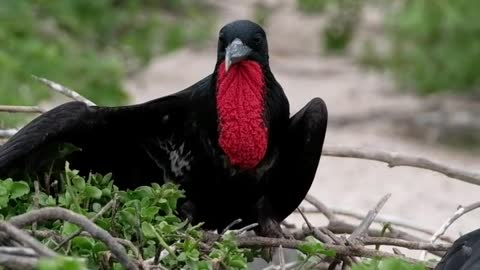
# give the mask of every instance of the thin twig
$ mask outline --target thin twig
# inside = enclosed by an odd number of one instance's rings
[[[430,240],[430,243],[434,243],[439,237],[443,235],[450,226],[458,219],[465,214],[480,207],[480,202],[477,202],[470,205],[463,207],[465,206],[460,206],[450,218],[442,224],[442,225],[429,240]],[[426,252],[424,250],[420,255],[420,260],[424,260],[426,256]]]
[[[44,256],[53,257],[58,255],[53,251],[25,232],[24,232],[8,222],[0,221],[0,231],[7,233],[8,237],[13,239],[21,243],[30,247],[38,253],[39,255]]]
[[[325,244],[325,248],[335,251],[337,255],[350,256],[356,256],[373,258],[377,257],[392,258],[399,258],[412,263],[418,263],[426,265],[431,268],[433,267],[432,262],[425,262],[410,258],[406,257],[402,257],[391,253],[369,249],[362,247],[341,246],[337,245]],[[302,244],[304,243],[303,241],[279,238],[274,238],[258,237],[237,237],[237,242],[240,247],[259,248],[277,247],[281,245],[285,248],[296,249]]]
[[[435,244],[427,242],[412,241],[408,241],[404,240],[385,237],[366,237],[362,240],[362,244],[367,245],[382,245],[402,247],[409,249],[416,250],[439,251],[445,251],[452,246],[449,244]]]
[[[13,136],[14,134],[18,132],[18,130],[16,129],[0,129],[0,138],[9,138]]]
[[[116,195],[114,198],[101,208],[99,212],[94,215],[90,220],[93,222],[94,222],[109,210],[114,204],[117,199]],[[66,238],[56,246],[55,250],[57,251],[64,245],[76,237],[80,235],[83,230],[80,229]]]
[[[21,256],[17,255],[2,254],[0,257],[0,265],[1,265],[10,269],[26,270],[27,269],[35,269],[37,268],[38,260],[37,258]]]
[[[47,111],[37,106],[22,106],[4,105],[0,105],[0,112],[17,113],[42,113]]]
[[[10,219],[10,223],[17,227],[21,228],[31,224],[34,222],[39,222],[51,220],[62,220],[67,221],[81,227],[84,230],[90,233],[93,237],[101,240],[107,245],[120,264],[127,269],[138,270],[138,266],[129,259],[124,247],[115,240],[116,239],[106,231],[85,217],[67,209],[59,207],[45,207],[45,208],[34,210],[24,214],[16,216]]]
[[[38,76],[32,75],[32,77],[39,81],[43,83],[51,89],[68,97],[73,99],[74,100],[83,102],[90,106],[95,106],[95,103],[84,97],[75,91],[64,86],[60,84]]]
[[[390,152],[370,149],[334,146],[323,146],[322,155],[327,156],[353,158],[372,160],[388,163],[388,167],[403,166],[407,166],[425,169],[437,172],[445,175],[451,178],[457,179],[471,184],[480,185],[480,173],[457,168],[435,161],[430,160],[426,158],[394,152]]]
[[[242,219],[239,218],[233,221],[229,224],[223,229],[222,234],[224,234],[234,226],[242,222]]]
[[[297,208],[297,210],[301,215],[305,222],[309,230],[309,232],[313,234],[315,238],[325,243],[332,243],[332,240],[326,235],[317,228],[312,225],[311,223],[304,214],[300,208]]]
[[[282,245],[279,245],[278,252],[279,258],[279,262],[280,270],[286,270],[285,259],[284,257],[284,253]]]
[[[242,235],[241,234],[256,227],[260,224],[257,223],[255,223],[247,225],[244,227],[234,231],[234,234],[238,235]]]
[[[4,254],[15,255],[24,256],[37,257],[39,256],[37,252],[34,249],[25,247],[14,247],[4,246],[0,246],[0,254]]]
[[[383,235],[381,230],[371,229],[368,231],[368,235],[372,237],[381,237],[383,236],[391,238],[406,240],[408,241],[425,242],[426,240],[400,230],[392,228],[390,228],[388,232]],[[328,224],[328,226],[318,228],[321,230],[327,229],[336,234],[351,234],[358,226],[341,221],[333,222]],[[307,236],[303,230],[297,230],[293,233],[296,239],[303,239]],[[438,256],[442,256],[444,252],[435,251],[430,252]]]
[[[370,210],[365,218],[357,228],[352,233],[349,238],[350,241],[354,241],[361,240],[367,233],[368,235],[368,230],[371,225],[373,222],[376,216],[383,207],[387,201],[391,196],[390,192],[384,196],[381,199],[376,205],[374,209]]]
[[[40,194],[39,187],[39,182],[40,181],[36,180],[34,182],[34,188],[35,194],[33,198],[34,205],[34,209],[38,209],[39,207]],[[35,231],[37,226],[37,224],[36,222],[32,224],[32,231]]]
[[[331,222],[336,220],[336,217],[334,213],[323,203],[317,199],[312,195],[311,194],[307,194],[305,198],[305,201],[309,202],[312,205],[321,213]]]
[[[429,235],[433,235],[434,231],[430,229],[424,228],[419,225],[414,224],[406,220],[394,216],[378,214],[374,222],[377,223],[390,223],[390,224],[405,228],[424,233]],[[363,219],[365,216],[365,214],[351,210],[330,208],[336,215],[352,217],[358,219]],[[451,238],[446,236],[442,236],[441,239],[448,242],[454,242]],[[310,208],[303,211],[306,213],[311,213]],[[315,211],[317,210],[312,210]]]

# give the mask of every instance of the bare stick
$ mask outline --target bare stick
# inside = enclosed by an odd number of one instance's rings
[[[329,237],[322,232],[317,228],[314,227],[301,210],[300,208],[297,208],[297,212],[298,210],[307,225],[308,229],[309,229],[310,233],[313,233],[314,237],[321,241],[325,243],[332,243],[332,242]]]
[[[104,206],[100,209],[100,211],[93,216],[90,220],[93,222],[94,222],[99,218],[113,206],[117,198],[116,196]],[[63,240],[56,246],[55,250],[57,251],[64,245],[73,239],[81,234],[82,230],[80,229]]]
[[[395,258],[399,258],[412,263],[418,263],[426,265],[431,268],[433,266],[431,262],[424,262],[414,259],[406,257],[399,256],[391,253],[369,249],[360,246],[356,247],[325,244],[325,248],[335,251],[337,255],[346,256],[356,256],[373,258],[376,257]],[[246,247],[255,248],[262,247],[266,248],[271,247],[278,247],[281,245],[285,248],[298,249],[299,245],[303,244],[303,241],[279,238],[253,237],[237,237],[237,242],[240,247]]]
[[[14,134],[18,132],[18,130],[16,129],[5,129],[1,130],[0,128],[0,138],[9,138],[13,136]]]
[[[376,216],[383,207],[387,201],[391,196],[390,192],[387,195],[383,196],[379,202],[376,205],[374,209],[370,210],[365,218],[361,223],[352,233],[349,238],[350,241],[360,240],[362,238],[368,233],[369,228],[373,222]]]
[[[37,106],[20,106],[4,105],[0,105],[0,112],[17,113],[41,113],[45,112],[45,110]]]
[[[280,270],[286,270],[285,260],[284,255],[284,253],[282,245],[280,245],[278,249],[279,261]]]
[[[35,194],[33,198],[34,204],[34,209],[38,209],[39,207],[40,194],[39,187],[39,182],[40,181],[36,180],[34,182],[34,188]],[[34,223],[32,225],[32,231],[35,231],[38,224]]]
[[[435,244],[427,242],[412,241],[408,241],[404,240],[385,237],[366,237],[362,240],[362,244],[367,245],[382,245],[402,247],[409,249],[416,250],[439,251],[445,251],[452,246],[449,244]]]
[[[17,228],[13,225],[3,221],[0,221],[0,230],[4,232],[11,238],[21,243],[30,247],[38,253],[39,255],[44,256],[53,257],[58,255],[53,251],[26,233],[21,230]]]
[[[379,213],[375,218],[374,223],[390,223],[390,224],[420,232],[430,235],[433,235],[435,232],[432,230],[425,228],[423,228],[398,217],[388,215],[383,215]],[[366,214],[363,214],[359,212],[351,210],[330,208],[326,206],[320,202],[322,206],[326,209],[319,211],[317,207],[314,209],[310,209],[308,208],[301,210],[305,213],[317,213],[324,214],[324,211],[326,210],[333,213],[333,215],[339,215],[351,217],[362,220],[364,219]],[[446,242],[453,243],[453,238],[443,235],[439,238]],[[319,201],[312,196],[307,194],[308,202],[311,203],[313,202],[309,200],[313,199],[319,202]]]
[[[90,106],[95,106],[95,103],[84,97],[75,91],[68,88],[62,85],[44,78],[33,75],[32,74],[33,77],[46,85],[51,89],[68,97],[73,99],[74,100],[83,102]]]
[[[240,235],[245,232],[258,226],[258,223],[255,223],[247,225],[246,226],[235,231],[233,232],[237,235]]]
[[[311,204],[321,213],[331,222],[335,220],[336,220],[335,214],[324,204],[313,196],[314,195],[307,194],[305,198],[305,200]]]
[[[450,218],[442,224],[442,225],[429,240],[430,240],[430,243],[434,243],[440,236],[444,234],[449,227],[458,219],[465,214],[480,207],[480,202],[477,202],[470,205],[463,207],[465,206],[460,206]],[[420,256],[420,260],[424,260],[426,256],[426,252],[424,251],[423,251]]]
[[[17,255],[5,254],[0,254],[0,265],[7,267],[9,269],[16,269],[21,270],[32,269],[36,269],[38,263],[38,259],[37,258],[21,256]]]
[[[370,149],[346,147],[334,146],[323,146],[322,155],[327,156],[353,158],[373,160],[388,163],[388,167],[403,166],[407,166],[425,169],[437,172],[445,175],[449,177],[473,184],[480,185],[480,173],[465,170],[457,168],[421,157],[403,154],[395,152],[390,152]]]
[[[0,254],[4,254],[13,255],[23,256],[38,257],[38,255],[36,251],[31,248],[21,247],[14,247],[4,246],[0,246]]]
[[[390,224],[420,232],[430,235],[434,235],[434,231],[430,229],[424,228],[418,225],[416,225],[398,217],[379,214],[374,221],[376,223],[390,223]],[[343,209],[338,209],[332,208],[332,210],[335,214],[345,216],[352,217],[358,219],[363,219],[366,215],[355,211]],[[443,237],[441,239],[450,242],[454,241],[449,237]],[[305,213],[309,213],[308,209]]]
[[[242,222],[242,219],[239,218],[233,221],[229,224],[223,229],[222,234],[224,234],[234,226]]]
[[[10,219],[10,223],[17,227],[22,228],[34,222],[39,222],[43,221],[60,219],[78,225],[84,230],[88,232],[95,238],[102,240],[109,248],[120,264],[127,269],[138,270],[138,266],[129,259],[124,247],[120,244],[106,231],[85,217],[67,209],[59,207],[47,207],[40,209],[31,211],[21,215],[16,216]]]

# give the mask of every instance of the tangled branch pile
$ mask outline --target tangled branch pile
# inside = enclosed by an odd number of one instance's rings
[[[279,264],[266,269],[336,269],[340,267],[355,269],[433,269],[436,262],[424,260],[425,254],[418,259],[405,256],[397,247],[422,251],[440,256],[451,246],[452,240],[442,234],[459,216],[480,206],[478,203],[460,209],[436,233],[426,230],[404,221],[382,217],[379,213],[391,194],[383,197],[374,208],[365,215],[339,210],[333,210],[310,195],[304,200],[314,206],[314,210],[298,209],[305,222],[305,226],[300,228],[284,223],[284,229],[287,235],[292,235],[291,239],[257,237],[250,231],[256,224],[237,230],[227,230],[220,233],[203,231],[201,224],[194,226],[176,216],[177,201],[184,197],[183,191],[173,184],[143,186],[131,191],[118,190],[111,175],[91,174],[85,177],[69,167],[67,162],[64,174],[65,190],[53,197],[41,191],[37,182],[29,183],[12,179],[0,180],[0,239],[0,265],[13,269],[227,269],[248,269],[248,263],[258,257],[271,258],[272,247],[279,259]],[[393,153],[336,147],[325,147],[324,155],[371,159],[386,162],[391,166],[411,166],[433,170],[453,178],[476,184],[480,184],[480,175],[421,158]],[[90,102],[73,91],[44,79],[40,79],[47,85],[77,100]],[[35,107],[0,106],[1,111],[42,113],[43,109]],[[329,221],[326,226],[314,226],[307,217],[311,212],[323,214]],[[284,249],[298,250],[298,260],[286,264],[284,256]],[[433,236],[426,241],[399,228],[406,228]],[[361,219],[360,223],[346,221],[340,217],[345,215]],[[371,228],[372,223],[383,224],[381,230]],[[379,249],[383,246],[393,247],[392,252],[387,248]],[[239,222],[232,220],[232,226]]]

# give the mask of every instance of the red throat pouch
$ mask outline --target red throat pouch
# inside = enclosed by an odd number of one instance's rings
[[[230,66],[228,73],[225,69],[225,62],[219,65],[217,84],[217,109],[219,120],[219,144],[228,157],[231,164],[246,169],[254,169],[265,156],[268,144],[268,130],[266,126],[264,118],[265,104],[265,83],[263,73],[261,67],[256,61],[246,60]]]

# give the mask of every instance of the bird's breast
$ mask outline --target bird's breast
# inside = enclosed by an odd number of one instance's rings
[[[219,65],[217,87],[217,107],[219,131],[219,144],[232,166],[237,166],[243,169],[253,169],[263,160],[267,152],[269,133],[265,120],[265,83],[263,73],[260,65],[253,61],[244,61],[233,65],[227,73],[223,64]]]

